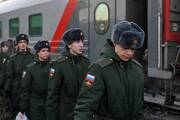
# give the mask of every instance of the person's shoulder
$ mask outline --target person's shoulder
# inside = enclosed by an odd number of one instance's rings
[[[33,56],[35,55],[31,52],[28,53],[32,56]]]
[[[19,54],[16,52],[14,53],[9,56],[9,60],[13,60],[15,58],[17,58],[15,57]]]
[[[28,54],[33,57],[36,55],[29,49],[28,48],[27,54]]]
[[[68,57],[63,56],[57,59],[57,60],[52,63],[57,64],[55,63],[59,64],[65,62],[68,58]]]
[[[86,61],[90,61],[89,58],[85,57],[87,56],[82,55],[82,59]]]
[[[143,68],[143,66],[141,65],[142,64],[137,61],[138,60],[132,59],[132,63],[137,66],[141,68]]]
[[[17,52],[16,52],[12,54],[11,53],[10,58],[11,58],[16,56],[17,54]]]
[[[29,63],[27,66],[27,68],[31,68],[36,65],[37,62],[36,61]]]
[[[113,63],[113,59],[111,58],[102,58],[98,59],[95,63],[94,61],[94,64],[98,64],[101,68],[104,68],[112,64]]]

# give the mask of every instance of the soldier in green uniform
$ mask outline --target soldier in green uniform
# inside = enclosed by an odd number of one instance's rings
[[[100,120],[139,120],[140,115],[143,108],[143,74],[141,66],[138,62],[133,59],[134,51],[139,48],[143,45],[144,37],[144,33],[142,29],[136,24],[132,22],[124,21],[120,21],[122,22],[116,24],[113,29],[112,34],[111,40],[108,40],[105,47],[100,55],[100,59],[93,63],[90,67],[79,95],[78,101],[75,108],[75,120],[93,120],[91,119]]]
[[[37,56],[37,58],[31,63],[27,65],[26,69],[23,73],[23,79],[21,85],[22,90],[21,94],[20,107],[20,111],[22,114],[25,113],[29,112],[30,114],[30,119],[33,120],[46,120],[46,101],[48,85],[48,79],[50,74],[50,70],[53,71],[53,69],[51,69],[50,54],[50,45],[48,41],[39,41],[35,44],[34,48],[36,52]]]
[[[3,41],[2,43],[1,41],[1,46],[0,61],[0,89],[3,91],[6,78],[6,74],[7,64],[8,59],[10,55],[10,47],[8,43],[8,41]],[[13,47],[12,45],[11,47]]]
[[[7,63],[9,59],[9,57],[13,52],[14,47],[13,46],[13,41],[10,39],[6,41],[2,41],[1,44],[0,62],[0,120],[11,120],[12,118],[12,114],[10,102],[10,98],[6,97],[4,90],[4,86],[6,81],[7,75]]]
[[[56,61],[55,66],[55,74],[49,78],[49,88],[47,100],[47,111],[48,116],[47,119],[50,120],[73,120],[74,114],[74,109],[79,92],[81,88],[82,83],[88,68],[89,62],[87,58],[82,55],[83,51],[83,45],[84,35],[82,31],[78,28],[73,28],[66,31],[63,37],[63,40],[65,44],[64,52],[62,53],[62,57]]]
[[[18,48],[15,54],[13,54],[10,58],[8,62],[7,69],[7,79],[5,85],[5,89],[6,95],[11,97],[12,99],[12,104],[14,115],[15,116],[19,111],[19,102],[21,90],[20,87],[21,82],[23,73],[24,68],[25,70],[26,65],[32,62],[34,58],[34,55],[31,53],[29,47],[28,49],[28,44],[29,40],[27,35],[25,34],[20,34],[16,36],[16,40],[17,48]]]

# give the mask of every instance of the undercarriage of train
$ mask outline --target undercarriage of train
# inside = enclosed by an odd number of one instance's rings
[[[146,77],[149,75],[145,74],[145,79],[144,96],[144,100],[146,104],[149,104],[157,109],[159,109],[172,112],[180,115],[180,64],[179,60],[180,54],[180,45],[177,45],[175,55],[173,59],[174,60],[169,63],[168,64],[168,69],[166,69],[172,73],[172,77],[169,79],[158,78],[152,77]]]

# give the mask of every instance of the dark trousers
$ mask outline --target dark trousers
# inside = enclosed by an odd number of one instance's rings
[[[20,94],[18,94],[18,93],[14,91],[12,94],[12,102],[13,116],[14,120],[16,116],[20,111],[19,102],[20,98]]]
[[[42,98],[31,98],[30,103],[30,120],[46,120],[46,100],[43,96]]]

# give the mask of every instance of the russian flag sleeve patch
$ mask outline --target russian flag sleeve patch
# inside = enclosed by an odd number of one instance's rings
[[[93,85],[95,78],[95,76],[88,73],[86,76],[85,82],[87,86],[91,88]]]

